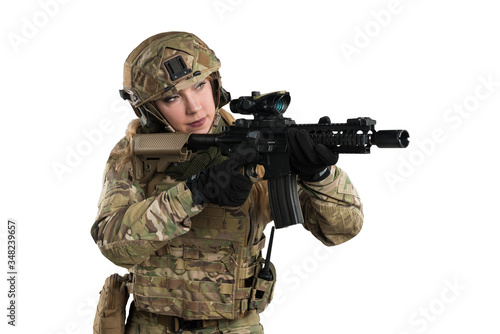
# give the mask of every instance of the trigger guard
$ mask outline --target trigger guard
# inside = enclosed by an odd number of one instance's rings
[[[254,183],[258,182],[263,180],[263,178],[259,178],[257,173],[256,170],[256,166],[246,166],[245,169],[245,175]]]

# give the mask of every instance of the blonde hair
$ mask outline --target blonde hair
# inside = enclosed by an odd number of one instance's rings
[[[258,223],[264,226],[271,221],[271,215],[269,199],[268,190],[268,182],[265,180],[258,182],[254,183],[249,196],[250,200],[250,213],[251,219]],[[257,165],[256,171],[259,177],[263,177],[265,171],[263,165]]]
[[[138,118],[131,121],[128,126],[125,133],[125,138],[128,144],[124,148],[119,150],[114,153],[117,160],[115,171],[118,173],[123,169],[125,164],[132,161],[132,144],[131,146],[133,136],[140,132],[141,128],[140,118],[139,120]]]

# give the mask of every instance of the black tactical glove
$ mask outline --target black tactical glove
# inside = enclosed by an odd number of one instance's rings
[[[243,205],[248,197],[253,184],[249,178],[241,173],[243,165],[234,159],[228,159],[217,165],[212,166],[191,177],[186,180],[186,184],[193,194],[193,199],[196,204],[202,204],[209,203],[216,204],[220,206],[226,206],[235,207]]]
[[[287,138],[291,156],[290,160],[292,167],[297,173],[302,180],[311,182],[323,180],[330,174],[328,167],[337,163],[338,159],[338,154],[334,153],[323,144],[315,144],[308,134],[306,130],[299,130],[295,128],[290,128],[287,132]],[[319,122],[319,124],[329,124],[329,117],[322,117]]]

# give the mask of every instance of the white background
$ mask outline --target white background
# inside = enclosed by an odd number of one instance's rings
[[[405,128],[411,133],[411,145],[405,150],[373,148],[371,155],[341,156],[338,165],[347,171],[362,197],[365,215],[364,229],[355,239],[329,250],[298,225],[276,232],[273,257],[279,280],[274,302],[261,318],[267,333],[304,333],[308,332],[412,334],[417,333],[494,333],[499,331],[499,271],[498,180],[494,158],[497,154],[500,96],[500,58],[498,9],[491,0],[457,1],[404,0],[350,1],[294,1],[276,0],[124,1],[28,0],[1,4],[1,91],[2,132],[1,253],[0,315],[2,332],[56,334],[90,333],[98,294],[106,277],[120,270],[101,255],[89,232],[95,216],[104,165],[111,148],[123,136],[126,125],[135,115],[119,97],[124,59],[142,40],[158,32],[178,30],[194,32],[207,43],[222,61],[223,82],[234,98],[255,91],[289,90],[293,99],[287,115],[300,123],[313,123],[325,114],[338,123],[352,117],[369,116],[377,120],[377,129]],[[16,328],[7,325],[7,218],[18,220],[18,272]]]

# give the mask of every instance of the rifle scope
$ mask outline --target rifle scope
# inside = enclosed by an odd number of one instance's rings
[[[230,110],[235,113],[258,116],[280,116],[285,112],[289,105],[291,100],[289,92],[283,91],[274,92],[262,95],[258,91],[254,91],[251,96],[244,96],[230,101]]]

